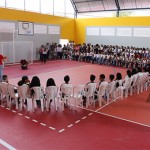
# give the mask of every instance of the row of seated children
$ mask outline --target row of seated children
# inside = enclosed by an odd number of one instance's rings
[[[105,80],[105,75],[103,74],[102,73],[99,77],[99,82],[95,92],[96,94],[99,89],[100,85],[107,85],[106,93],[109,92],[109,91],[114,83],[115,81],[115,88],[118,88],[119,86],[123,86],[124,84],[122,80],[122,75],[119,71],[116,75],[116,77],[115,79],[115,75],[111,74],[109,76],[109,80],[107,83]],[[29,86],[29,94],[30,96],[34,95],[34,91],[30,89],[34,87],[42,87],[39,77],[35,76],[34,76],[30,82],[29,78],[27,76],[23,76],[21,80],[18,82],[18,86],[22,86],[25,85]],[[141,68],[134,68],[131,70],[127,70],[127,76],[126,74],[125,79],[133,78],[131,77],[141,72],[142,72]],[[64,78],[64,83],[62,83],[60,87],[60,91],[62,92],[62,98],[64,95],[62,89],[64,89],[65,86],[69,84],[71,85],[70,80],[70,78],[67,74]],[[52,86],[56,86],[55,82],[53,78],[50,78],[47,80],[46,87]],[[86,87],[88,87],[89,84],[95,84],[95,80],[96,76],[92,74],[90,77],[90,83],[89,81],[86,85]],[[3,81],[1,82],[9,83],[7,75],[3,75]],[[86,95],[83,96],[84,104],[86,104]],[[37,105],[40,106],[40,102],[41,101],[37,100]],[[85,88],[86,92],[89,90],[87,89],[89,88]],[[104,99],[107,99],[106,95],[105,94]],[[17,92],[15,88],[14,90]],[[52,101],[53,100],[49,101],[52,102]],[[131,85],[133,84],[132,82]],[[96,100],[96,95],[95,98]]]

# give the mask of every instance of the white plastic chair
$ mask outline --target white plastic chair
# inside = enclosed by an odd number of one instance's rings
[[[137,74],[138,76],[136,84],[137,92],[138,95],[140,92],[141,91],[142,91],[143,86],[142,88],[143,84],[143,73],[141,72]]]
[[[0,94],[1,106],[6,98],[7,105],[8,107],[8,84],[4,82],[0,82]]]
[[[118,99],[123,99],[123,87],[122,89],[123,80],[116,80],[116,85],[118,82],[119,86],[117,87],[116,88],[114,92],[114,97],[115,101]]]
[[[73,86],[70,84],[63,84],[65,85],[61,86],[60,97],[62,101],[62,109],[64,112],[64,105],[65,103],[70,106],[71,106],[71,98],[73,94]]]
[[[106,81],[102,82],[99,86],[99,89],[97,95],[100,108],[102,105],[102,97],[105,96],[106,92],[106,87],[107,89],[108,83]],[[94,105],[95,107],[95,102]],[[95,101],[95,100],[94,99],[94,101]]]
[[[125,98],[129,97],[128,96],[129,89],[131,85],[131,81],[132,77],[130,78],[125,78],[123,86],[120,88],[122,89],[124,94],[122,95],[125,95]]]
[[[44,109],[44,91],[43,87],[40,87],[36,86],[38,87],[33,87],[29,90],[31,91],[32,89],[34,92],[32,96],[31,95],[32,102],[32,106],[33,112],[36,106],[36,100],[40,100],[41,104],[41,109],[43,113]]]
[[[8,90],[9,98],[8,107],[11,108],[12,101],[14,98],[15,102],[16,108],[17,110],[19,106],[18,105],[18,93],[15,93],[15,89],[16,89],[18,88],[14,85],[10,84],[8,84]]]
[[[29,99],[30,101],[29,96],[29,86],[27,85],[21,85],[23,86],[18,86],[17,90],[18,92],[18,96],[20,99],[20,110],[22,110],[22,108],[24,105],[25,99],[27,102],[27,109],[29,112]]]
[[[90,104],[90,101],[94,100],[95,93],[96,89],[96,83],[89,83],[86,87],[85,91],[86,103],[86,107],[87,109]]]
[[[111,81],[113,82],[108,83],[108,85],[106,89],[107,101],[108,104],[111,98],[112,101],[113,99],[114,101],[115,97],[114,93],[116,89],[116,81]]]
[[[147,91],[148,89],[148,85],[149,77],[149,73],[147,72],[144,73],[143,86],[143,90]]]
[[[133,95],[133,91],[135,94],[137,80],[138,78],[138,74],[136,74],[132,76],[132,79],[130,89],[130,95]]]
[[[49,110],[50,102],[50,100],[53,100],[54,102],[54,104],[57,111],[57,106],[58,92],[58,87],[56,86],[50,86],[45,88],[45,92],[46,106],[47,112]]]
[[[73,89],[73,97],[75,101],[75,105],[74,103],[75,108],[76,108],[78,104],[82,106],[83,108],[83,101],[82,96],[84,95],[85,89],[85,85],[77,85],[79,86],[74,86]]]

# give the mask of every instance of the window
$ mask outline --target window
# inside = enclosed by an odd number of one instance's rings
[[[0,22],[0,32],[4,32],[11,33],[15,30],[15,23],[7,22]]]
[[[24,0],[6,0],[6,6],[10,8],[14,8],[24,10]]]
[[[48,34],[60,34],[60,26],[48,26]]]
[[[54,15],[61,16],[65,16],[65,0],[54,0]]]
[[[5,7],[5,0],[0,0],[0,7]]]
[[[25,10],[27,11],[40,12],[40,0],[25,0]]]
[[[41,13],[46,14],[53,14],[53,0],[41,0]]]
[[[47,25],[38,25],[34,24],[34,34],[47,34]]]
[[[66,12],[65,10],[66,15],[64,16],[74,18],[74,9],[70,0],[66,0],[66,5],[65,3],[66,8]]]

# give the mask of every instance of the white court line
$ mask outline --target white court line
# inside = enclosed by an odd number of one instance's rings
[[[73,126],[73,124],[71,124],[67,126],[69,128]]]
[[[14,113],[16,113],[16,111],[14,110],[11,111]]]
[[[82,119],[86,119],[88,117],[86,116],[84,117],[82,117]]]
[[[96,110],[94,111],[96,112],[104,108],[113,102],[115,102],[115,100],[112,100],[112,101],[103,106]]]
[[[134,121],[126,119],[119,117],[107,114],[100,112],[95,112],[99,114],[100,114],[114,118],[128,122],[132,123],[143,126],[148,127],[150,128],[150,125],[148,125]]]
[[[22,116],[24,114],[18,113],[18,115]]]
[[[94,113],[90,113],[88,115],[90,116]]]
[[[30,117],[26,116],[25,117],[26,119],[30,119]]]
[[[47,125],[43,123],[39,123],[43,126],[45,126]]]
[[[65,129],[61,129],[60,131],[59,129],[59,133],[63,132],[64,130],[65,132]]]
[[[35,122],[39,122],[37,120],[33,119],[32,121]]]
[[[49,127],[50,129],[55,130],[57,130],[53,127]]]
[[[6,142],[1,139],[0,140],[0,144],[9,149],[10,150],[17,150],[15,148]]]
[[[137,122],[130,120],[119,117],[107,114],[100,112],[98,112],[99,109],[96,110],[96,111],[85,108],[84,108],[77,106],[78,107],[92,112],[103,115],[111,117],[117,119],[121,120],[135,124],[140,125],[145,127],[149,127],[150,129],[150,125],[145,124]],[[83,118],[82,117],[82,119],[83,119]]]
[[[80,122],[80,120],[78,120],[75,122],[76,124]]]
[[[79,68],[87,66],[92,66],[90,65],[81,65],[81,66],[69,68],[67,68],[59,70],[52,71],[43,73],[35,74],[28,76],[29,77],[36,76],[34,75],[38,76],[41,75],[48,74],[52,73],[57,72],[68,70],[73,70],[71,69]],[[12,78],[14,79],[10,79],[10,82],[12,80],[21,79],[19,78]]]

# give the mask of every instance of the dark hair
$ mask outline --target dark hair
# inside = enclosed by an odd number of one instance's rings
[[[22,84],[26,84],[26,82],[28,79],[28,77],[27,76],[23,76],[22,79]]]
[[[7,75],[3,75],[2,80],[4,81],[9,77]]]
[[[30,88],[38,86],[41,86],[40,81],[40,79],[36,76],[34,76],[31,81],[31,82],[29,86]]]
[[[101,79],[105,79],[105,75],[103,74],[101,74],[100,77]]]
[[[56,86],[55,82],[53,78],[50,78],[47,80],[46,87],[51,86]]]
[[[118,72],[116,75],[116,80],[121,80],[122,78],[122,74]]]
[[[142,72],[142,70],[139,66],[137,69],[138,74],[140,72]]]
[[[137,73],[137,71],[134,67],[132,70],[132,75],[138,74]]]
[[[109,77],[110,80],[114,80],[115,76],[112,74],[110,74]]]
[[[18,83],[18,86],[22,86],[22,81],[21,79]]]
[[[70,78],[67,74],[64,78],[65,83],[68,83],[70,80]]]
[[[94,82],[95,78],[96,78],[95,75],[91,74],[90,77],[90,81],[93,82]]]
[[[130,78],[132,74],[130,70],[127,70],[127,74],[129,78]]]

